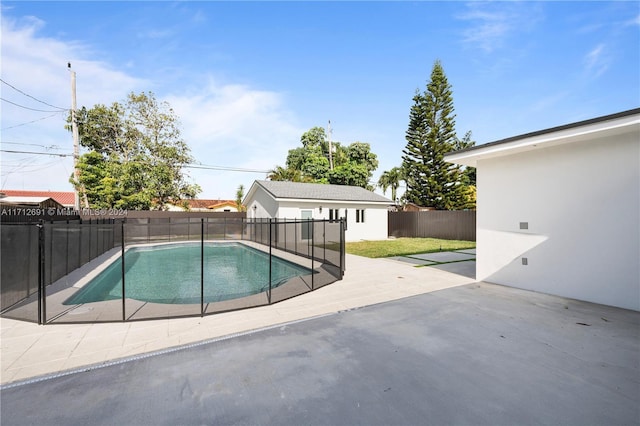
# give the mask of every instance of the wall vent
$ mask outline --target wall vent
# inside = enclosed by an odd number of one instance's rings
[[[528,230],[528,222],[520,222],[519,224],[519,228],[522,230]]]
[[[528,258],[524,257],[522,259],[521,257],[522,262],[522,266],[523,264],[524,266],[528,265]]]

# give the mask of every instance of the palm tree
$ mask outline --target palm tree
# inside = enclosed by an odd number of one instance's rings
[[[390,186],[391,190],[392,200],[397,203],[397,190],[403,178],[402,170],[398,167],[394,167],[388,171],[383,172],[379,179],[378,186],[383,190],[383,194],[386,194],[386,191]]]
[[[300,170],[289,168],[285,168],[281,166],[277,166],[268,173],[267,179],[274,181],[304,182],[308,181],[302,174]]]
[[[237,211],[242,212],[245,208],[242,204],[242,200],[244,196],[244,187],[241,183],[238,188],[236,194],[236,199]]]

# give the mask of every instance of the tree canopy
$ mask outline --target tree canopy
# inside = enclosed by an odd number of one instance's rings
[[[403,199],[407,202],[412,202],[418,205],[450,210],[468,208],[471,204],[475,205],[475,191],[473,191],[473,204],[469,201],[470,194],[463,170],[460,166],[444,161],[444,154],[473,145],[470,131],[461,141],[455,134],[455,119],[452,90],[440,62],[436,61],[433,67],[430,80],[424,92],[416,91],[410,111],[408,128],[405,136],[407,142],[403,152],[402,173],[407,186]]]
[[[124,103],[115,102],[110,106],[99,104],[90,109],[82,108],[76,115],[81,145],[90,150],[79,158],[78,167],[80,171],[79,182],[75,182],[73,175],[70,180],[77,188],[82,198],[86,197],[91,208],[117,208],[139,210],[155,208],[160,209],[168,202],[177,202],[182,199],[195,197],[200,190],[200,186],[190,183],[183,169],[192,159],[188,145],[182,140],[178,118],[167,102],[157,102],[152,92],[136,94],[130,93]]]
[[[345,146],[338,142],[329,142],[323,127],[313,127],[302,135],[300,139],[302,146],[289,150],[286,160],[286,168],[277,165],[267,177],[272,180],[323,183],[358,186],[372,190],[373,189],[369,183],[373,172],[378,166],[377,156],[371,152],[370,144],[362,142],[355,142]]]

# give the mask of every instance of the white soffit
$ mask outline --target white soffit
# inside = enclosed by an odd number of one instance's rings
[[[483,145],[445,155],[445,161],[473,167],[477,167],[477,162],[481,160],[511,155],[538,149],[572,143],[577,143],[598,138],[605,138],[617,135],[632,133],[637,133],[640,141],[640,113],[601,121],[587,122],[583,125],[561,127],[554,130],[536,132]]]

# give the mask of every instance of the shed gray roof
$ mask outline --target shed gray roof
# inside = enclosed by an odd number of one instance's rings
[[[264,189],[275,198],[280,199],[307,199],[318,200],[341,201],[371,202],[376,203],[393,204],[393,202],[385,197],[360,187],[352,186],[308,183],[277,181],[255,181],[255,183]]]

